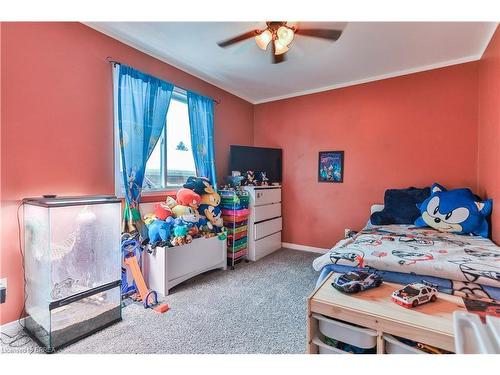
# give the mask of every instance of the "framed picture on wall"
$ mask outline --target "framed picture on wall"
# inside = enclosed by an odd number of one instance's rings
[[[344,151],[319,151],[318,174],[318,182],[343,183],[344,167]]]

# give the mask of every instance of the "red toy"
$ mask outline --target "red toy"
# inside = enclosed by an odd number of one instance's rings
[[[172,213],[169,207],[164,203],[156,203],[154,206],[154,214],[157,219],[161,220],[165,220],[170,216],[172,216]]]
[[[188,206],[196,210],[200,204],[201,202],[201,196],[193,191],[193,190],[185,188],[181,188],[177,193],[176,198],[178,204],[184,206]]]

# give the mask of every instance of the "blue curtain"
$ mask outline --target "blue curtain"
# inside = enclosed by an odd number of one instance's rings
[[[187,94],[189,119],[191,134],[191,140],[197,176],[208,178],[213,186],[216,187],[216,175],[214,149],[214,104],[213,99],[202,96],[188,91]]]
[[[142,230],[133,224],[141,223],[141,218],[138,208],[141,196],[146,164],[166,124],[166,117],[174,86],[164,81],[124,65],[114,64],[115,119],[118,123],[119,139],[121,151],[121,162],[126,204],[124,216],[124,222],[129,226],[123,230]]]

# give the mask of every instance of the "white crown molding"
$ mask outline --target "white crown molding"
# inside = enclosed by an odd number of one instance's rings
[[[498,23],[493,24],[488,37],[481,48],[480,53],[456,59],[444,61],[437,63],[389,73],[381,75],[368,77],[358,80],[343,82],[335,84],[312,89],[294,92],[284,95],[266,98],[259,100],[252,99],[232,89],[228,88],[191,68],[175,62],[173,62],[140,46],[135,42],[107,30],[91,22],[81,22],[86,26],[106,35],[152,57],[174,67],[203,81],[240,98],[252,104],[256,105],[295,97],[313,94],[336,89],[397,77],[465,63],[480,60],[496,30]]]
[[[405,70],[398,71],[386,74],[364,78],[359,80],[345,82],[313,89],[301,91],[279,96],[263,99],[255,102],[254,104],[261,104],[301,96],[313,94],[331,90],[362,84],[387,79],[422,72],[465,63],[479,60],[482,55],[472,55],[461,58],[442,62],[425,66],[421,66]]]
[[[314,253],[323,254],[329,251],[330,249],[315,247],[308,246],[290,243],[284,242],[282,242],[282,248],[292,249],[293,250],[297,250]]]
[[[226,88],[204,76],[202,76],[198,73],[193,72],[193,70],[181,65],[177,63],[174,63],[150,51],[145,49],[140,46],[135,42],[111,32],[92,23],[88,22],[80,22],[84,25],[92,29],[108,36],[139,51],[171,66],[182,71],[203,81],[222,90],[248,102],[252,104],[256,104],[254,100],[234,91],[234,90]]]

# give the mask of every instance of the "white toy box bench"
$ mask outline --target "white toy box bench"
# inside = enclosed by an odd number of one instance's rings
[[[207,271],[220,268],[227,269],[227,253],[226,240],[221,240],[216,236],[209,238],[200,237],[195,239],[189,244],[172,247],[158,247],[154,249],[152,254],[144,254],[143,265],[143,271],[146,282],[149,288],[156,291],[163,296],[167,296],[170,289],[182,282]],[[153,207],[155,203],[143,203],[140,207],[142,215],[153,212]]]

